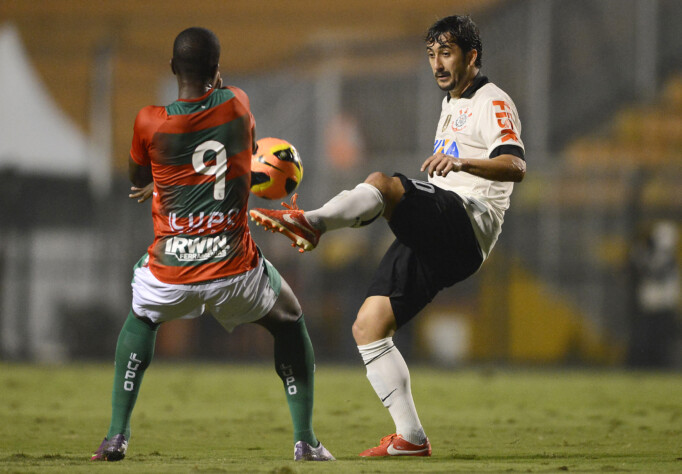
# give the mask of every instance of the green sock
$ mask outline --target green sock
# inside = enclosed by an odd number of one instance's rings
[[[131,311],[120,332],[116,348],[115,363],[115,370],[112,397],[112,416],[107,438],[111,439],[114,435],[122,433],[128,440],[130,437],[130,419],[138,395],[144,372],[150,363],[153,357],[155,341],[158,326],[154,329],[148,324],[136,318]]]
[[[294,427],[294,443],[301,440],[315,447],[319,444],[312,427],[312,417],[314,394],[314,367],[315,363],[313,347],[306,328],[303,315],[298,321],[277,332],[274,336],[275,340],[274,351],[276,371],[284,383],[284,387]]]

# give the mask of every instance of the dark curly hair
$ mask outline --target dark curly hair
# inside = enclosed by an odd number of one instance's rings
[[[451,41],[458,45],[465,55],[472,50],[476,50],[478,54],[475,62],[475,66],[480,68],[482,64],[482,57],[483,49],[478,27],[468,15],[455,15],[443,18],[437,21],[430,27],[425,36],[425,42],[428,44],[434,43],[445,44],[444,39]]]

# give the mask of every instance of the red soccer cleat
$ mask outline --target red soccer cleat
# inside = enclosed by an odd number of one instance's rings
[[[431,456],[432,450],[428,437],[422,445],[415,445],[403,439],[402,435],[398,434],[392,434],[382,438],[379,446],[368,449],[358,455],[364,457],[395,456]]]
[[[299,246],[299,252],[309,251],[314,249],[318,243],[321,235],[320,231],[314,228],[304,216],[304,211],[299,209],[296,204],[297,194],[294,194],[291,201],[291,205],[281,202],[287,210],[272,210],[259,208],[253,209],[249,212],[251,219],[259,225],[263,225],[266,230],[277,230],[293,241],[292,246]]]

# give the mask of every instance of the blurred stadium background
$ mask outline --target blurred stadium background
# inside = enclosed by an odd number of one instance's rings
[[[481,29],[484,47],[483,72],[510,94],[520,111],[529,170],[525,181],[516,186],[500,242],[483,269],[472,279],[443,293],[397,337],[405,357],[449,366],[482,363],[500,364],[682,367],[680,350],[679,239],[682,209],[682,3],[677,0],[321,0],[179,1],[0,0],[0,320],[0,355],[3,360],[54,361],[112,358],[117,333],[129,309],[131,268],[153,238],[148,206],[129,201],[125,171],[135,115],[143,105],[170,103],[175,97],[175,83],[168,64],[175,35],[189,25],[212,28],[223,42],[221,69],[225,82],[243,88],[250,96],[260,136],[282,137],[297,145],[306,168],[298,199],[303,209],[315,206],[376,170],[418,176],[418,166],[431,153],[442,94],[435,85],[424,52],[422,34],[438,17],[469,12]],[[300,256],[282,239],[253,228],[255,240],[296,291],[303,306],[319,361],[359,362],[349,330],[367,282],[392,236],[383,223],[368,228],[330,234],[316,252]],[[164,359],[272,360],[270,338],[262,329],[245,325],[229,336],[210,317],[170,323],[160,329],[156,357]],[[648,255],[646,243],[656,228],[668,246],[668,254]],[[251,206],[278,205],[253,198]]]

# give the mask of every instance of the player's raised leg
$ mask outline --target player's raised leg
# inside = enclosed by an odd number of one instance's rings
[[[360,227],[370,224],[382,215],[389,219],[393,208],[404,192],[402,184],[398,178],[388,176],[377,172],[370,175],[365,181],[351,190],[342,191],[318,209],[311,211],[303,211],[296,206],[294,197],[291,205],[284,204],[286,210],[273,210],[257,208],[250,211],[251,219],[268,229],[277,230],[292,240],[293,245],[300,247],[302,251],[315,249],[321,236],[325,232],[346,227]]]
[[[282,381],[294,428],[294,459],[298,461],[331,461],[335,459],[316,437],[312,425],[314,394],[314,370],[315,364],[313,348],[298,301],[287,283],[276,274],[276,278],[281,285],[277,301],[268,314],[256,322],[266,328],[274,336],[274,348],[275,368]],[[267,272],[277,272],[270,265]]]
[[[353,334],[367,371],[367,377],[382,403],[388,409],[396,427],[396,432],[381,439],[380,444],[359,454],[364,457],[383,456],[431,456],[431,445],[421,425],[412,397],[409,370],[402,356],[393,343],[392,338],[397,326],[389,298],[384,296],[370,296],[363,303],[353,327]]]
[[[112,415],[109,430],[104,440],[90,459],[94,461],[116,461],[124,459],[130,437],[130,419],[139,391],[144,373],[153,358],[155,342],[158,326],[150,321],[138,319],[131,310],[119,335],[116,350],[114,379],[112,397]]]

